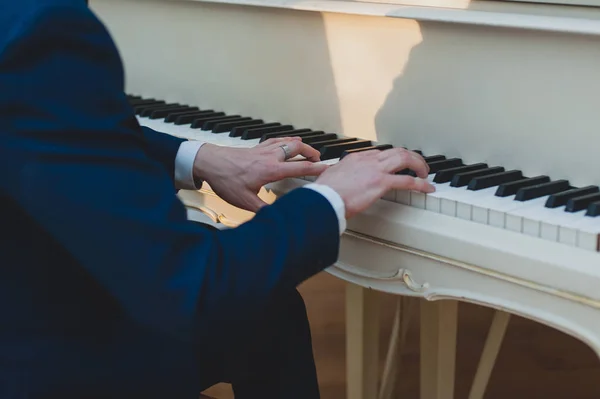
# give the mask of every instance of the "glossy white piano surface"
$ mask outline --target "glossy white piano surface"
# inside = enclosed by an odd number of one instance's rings
[[[421,150],[426,156],[439,155],[460,159],[464,165],[479,163],[521,171],[523,176],[548,176],[551,181],[566,180],[574,187],[600,186],[600,113],[598,109],[600,78],[600,8],[590,0],[587,8],[574,5],[508,2],[443,0],[404,1],[402,5],[378,2],[245,0],[221,2],[145,0],[92,0],[92,6],[114,35],[126,65],[127,93],[273,123]],[[431,390],[423,385],[422,397],[452,398],[453,350],[457,321],[430,306],[456,300],[473,302],[536,320],[579,338],[600,354],[600,217],[585,216],[585,209],[573,213],[544,206],[549,194],[524,202],[494,195],[496,187],[475,191],[440,182],[436,193],[429,195],[397,191],[390,193],[370,209],[349,222],[342,242],[339,262],[329,272],[356,285],[410,297],[449,301],[421,303],[424,312],[435,317],[425,326],[430,342],[445,342],[437,350],[424,348]],[[360,351],[349,359],[349,397],[375,398],[373,359],[365,328],[347,332]],[[253,216],[226,204],[208,190],[179,193],[190,209],[202,207],[214,220],[233,226]],[[140,123],[170,134],[224,145],[247,146],[258,142],[213,132],[137,115]],[[270,201],[309,180],[299,178],[270,185],[262,194]],[[366,328],[370,309],[366,292],[355,291],[362,304],[351,322]]]

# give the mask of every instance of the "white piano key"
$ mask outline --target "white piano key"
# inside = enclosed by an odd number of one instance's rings
[[[492,209],[488,209],[488,225],[500,228],[504,228],[506,223],[506,215],[505,213],[501,211],[497,211]]]
[[[416,208],[425,209],[426,207],[426,194],[424,193],[412,191],[410,197],[410,205]]]
[[[430,184],[434,186],[436,191],[426,194],[425,203],[425,209],[438,213],[443,213],[443,208],[442,204],[444,199],[444,193],[450,188],[448,183],[443,183],[437,184],[433,180],[436,175],[432,174],[428,176],[427,180]]]
[[[396,198],[396,190],[390,190],[382,196],[382,199],[389,201],[395,202]]]
[[[541,233],[541,222],[536,220],[533,220],[525,218],[522,223],[523,224],[522,228],[523,228],[522,232],[527,235],[533,236],[536,237],[540,237]]]
[[[449,182],[445,183],[437,183],[433,182],[435,175],[433,174],[428,176],[428,180],[436,189],[436,191],[427,195],[427,201],[432,201],[431,209],[439,209],[439,212],[446,215],[457,217],[458,215],[458,207],[461,202],[461,199],[466,191],[464,188],[459,188],[451,187]],[[465,209],[463,207],[460,214],[463,216],[470,215],[470,209]]]
[[[487,207],[483,205],[495,192],[495,189],[478,190],[476,191],[468,190],[466,186],[458,188],[450,186],[450,183],[444,183],[445,189],[439,196],[443,197],[447,201],[442,201],[441,209],[443,213],[456,216],[462,219],[475,221],[479,223],[488,224],[489,214]]]
[[[583,221],[585,211],[576,212],[576,213],[565,212],[565,207],[551,208],[545,208],[545,200],[541,205],[536,208],[523,208],[513,212],[518,215],[520,215],[526,220],[540,223],[540,237],[543,229],[550,235],[554,235],[554,229],[549,226],[556,226],[556,228],[575,229],[576,231],[578,225]],[[571,232],[567,231],[562,236],[569,241],[571,241]]]
[[[546,223],[558,226],[558,242],[569,245],[576,246],[577,242],[577,230],[576,225],[580,223],[585,211],[581,211],[576,213],[563,212],[564,208],[554,209],[556,213],[551,219],[546,221]]]
[[[441,213],[441,198],[435,197],[436,196],[427,195],[426,197],[426,201],[425,205],[427,210],[437,213]]]
[[[505,213],[505,229],[517,232],[521,232],[522,230],[522,218],[518,216],[511,215],[507,213],[506,215]]]
[[[540,237],[546,240],[553,241],[558,241],[558,227],[559,226],[544,222],[541,222],[540,231]]]
[[[505,227],[510,230],[538,237],[541,233],[540,219],[535,219],[536,212],[543,209],[548,196],[547,196],[525,201],[512,201],[515,203],[513,208],[506,211]]]
[[[396,202],[406,205],[410,205],[411,197],[411,191],[407,190],[396,190]]]
[[[578,228],[584,220],[584,211],[573,213],[565,212],[565,207],[553,208],[546,208],[545,205],[548,196],[529,201],[528,205],[508,212],[507,218],[512,217],[521,219],[523,233],[563,243],[569,245],[577,245],[579,233]],[[586,243],[581,244],[589,248],[592,239],[588,238]]]
[[[487,208],[478,206],[472,206],[472,211],[471,209],[472,217],[472,221],[483,224],[488,224],[489,222],[489,211]]]
[[[490,224],[491,212],[492,209],[499,208],[494,204],[504,205],[504,203],[511,200],[511,198],[504,198],[496,197],[495,195],[497,188],[495,187],[491,187],[489,188],[475,191],[467,190],[468,193],[472,193],[472,195],[467,196],[464,200],[472,205],[473,220],[478,222]],[[502,214],[502,224],[504,224],[504,217]]]
[[[577,242],[577,233],[576,229],[569,227],[563,226],[559,226],[559,242],[565,244],[573,246],[576,246]]]
[[[596,233],[592,233],[584,231],[578,231],[577,244],[578,247],[584,249],[594,251],[600,251],[599,244],[599,238],[600,236]]]
[[[493,196],[495,192],[494,188],[479,190],[475,191],[466,189],[461,192],[461,198],[458,200],[465,205],[457,206],[457,210],[462,208],[465,216],[467,215],[466,211],[466,207],[469,206],[469,219],[478,223],[487,224],[489,223],[489,210],[486,204]]]
[[[440,199],[434,195],[431,195],[436,192],[427,194],[415,192],[417,197],[416,201],[421,201],[423,197],[424,204],[423,208],[433,212],[439,213],[441,208]],[[440,190],[437,184],[433,182],[434,174],[430,174],[425,180],[436,188],[436,190]],[[422,203],[419,202],[419,208]]]
[[[455,217],[456,216],[457,208],[457,202],[451,199],[443,198],[441,198],[441,212],[442,214]]]
[[[578,223],[573,226],[577,231],[577,247],[588,250],[595,251],[600,251],[600,217],[593,217],[585,216],[586,209],[580,212],[583,214]]]
[[[472,210],[472,206],[468,203],[462,202],[458,202],[457,200],[456,213],[456,217],[461,218],[459,219],[471,220],[472,215],[471,210]]]

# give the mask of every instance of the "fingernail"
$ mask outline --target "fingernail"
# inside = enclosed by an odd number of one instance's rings
[[[428,186],[427,187],[427,193],[432,193],[436,191],[435,187],[431,185],[430,185]]]

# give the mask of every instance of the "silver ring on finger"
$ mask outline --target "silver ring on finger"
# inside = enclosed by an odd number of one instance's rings
[[[287,160],[291,158],[291,151],[288,145],[287,144],[283,144],[279,147],[283,150],[284,154],[284,160]]]

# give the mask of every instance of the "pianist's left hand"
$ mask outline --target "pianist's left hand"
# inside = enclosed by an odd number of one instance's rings
[[[302,143],[301,139],[297,137],[269,139],[252,148],[236,148],[219,146],[211,144],[204,144],[197,153],[194,163],[194,176],[207,182],[217,195],[234,206],[254,212],[258,211],[261,207],[267,204],[258,197],[259,190],[266,184],[286,178],[304,176],[318,176],[326,169],[326,165],[314,163],[319,161],[320,153],[309,145]],[[285,162],[285,154],[281,149],[281,144],[287,144],[291,152],[290,157],[301,155],[305,157],[306,161],[299,161]]]

